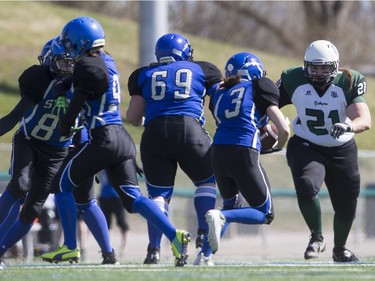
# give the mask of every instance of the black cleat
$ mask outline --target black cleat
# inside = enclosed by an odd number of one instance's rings
[[[207,231],[202,230],[198,230],[196,239],[195,244],[196,248],[202,248],[204,242],[205,236]]]
[[[343,246],[341,247],[334,247],[333,250],[333,258],[334,262],[340,262],[344,263],[353,262],[357,262],[359,261],[355,254]]]
[[[159,264],[160,260],[160,249],[156,248],[148,247],[147,250],[147,255],[144,261],[144,264]]]
[[[120,264],[117,259],[115,255],[115,253],[113,249],[111,253],[106,253],[102,252],[102,254],[103,260],[101,264],[104,265],[118,265]]]

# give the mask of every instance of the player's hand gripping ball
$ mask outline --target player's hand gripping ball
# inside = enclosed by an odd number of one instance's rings
[[[278,131],[276,127],[273,123],[268,123],[268,124],[261,128],[260,131],[261,135],[260,133],[261,146],[262,145],[261,149],[265,151],[265,150],[269,150],[273,148],[277,143],[278,137]]]

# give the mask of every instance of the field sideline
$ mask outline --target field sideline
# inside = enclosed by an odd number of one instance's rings
[[[219,265],[212,267],[200,267],[187,265],[183,268],[175,268],[170,265],[162,265],[153,266],[147,265],[132,264],[113,266],[104,266],[97,264],[71,264],[67,263],[56,265],[42,263],[38,263],[26,265],[22,263],[18,264],[13,264],[0,272],[0,280],[5,280],[9,281],[16,280],[36,280],[40,281],[49,280],[109,280],[114,281],[118,280],[139,281],[149,280],[158,281],[172,281],[223,280],[227,281],[250,280],[265,280],[288,281],[292,280],[329,281],[343,280],[347,281],[356,280],[374,280],[375,276],[375,263],[371,262],[352,264],[338,264],[331,262],[299,262],[293,263],[275,262],[249,263],[239,264],[238,263]]]

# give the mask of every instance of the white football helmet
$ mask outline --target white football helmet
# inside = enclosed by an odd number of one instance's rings
[[[326,40],[318,40],[311,43],[306,49],[304,57],[304,68],[305,74],[308,79],[313,86],[320,87],[324,87],[332,83],[338,72],[339,62],[339,54],[336,47],[330,42]],[[329,66],[330,70],[321,74],[316,74],[308,68],[311,66]]]

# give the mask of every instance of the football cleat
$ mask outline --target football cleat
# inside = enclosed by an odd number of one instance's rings
[[[101,264],[104,265],[118,265],[120,264],[117,259],[115,255],[115,253],[113,249],[111,253],[106,253],[102,252],[102,254],[103,260]]]
[[[321,233],[312,233],[310,237],[310,240],[307,248],[304,254],[304,258],[307,260],[310,259],[317,258],[320,252],[324,252],[326,247],[324,239]]]
[[[333,250],[333,258],[334,262],[344,262],[342,263],[349,262],[357,262],[359,261],[357,257],[355,256],[353,252],[344,247],[334,247]]]
[[[172,250],[173,254],[175,257],[175,266],[178,267],[182,267],[187,263],[188,253],[188,244],[191,240],[190,233],[184,230],[176,230],[176,236],[172,242],[171,245]]]
[[[160,249],[158,248],[153,248],[149,246],[148,245],[147,251],[147,255],[144,261],[144,264],[159,264],[160,260]]]
[[[71,263],[76,262],[77,264],[80,258],[80,252],[78,248],[74,249],[68,249],[66,245],[62,245],[57,249],[55,251],[43,254],[41,256],[43,260],[52,263],[56,263],[65,261],[69,261]]]
[[[220,210],[218,210],[212,209],[214,210],[209,210],[206,214],[206,221],[208,224],[209,228],[208,237],[208,241],[210,246],[212,250],[212,253],[215,254],[219,247],[220,243],[221,233],[225,224],[226,220],[224,216]]]
[[[206,258],[202,252],[199,252],[196,258],[193,263],[193,265],[198,266],[214,266],[214,263],[212,259],[212,254],[207,257]]]

